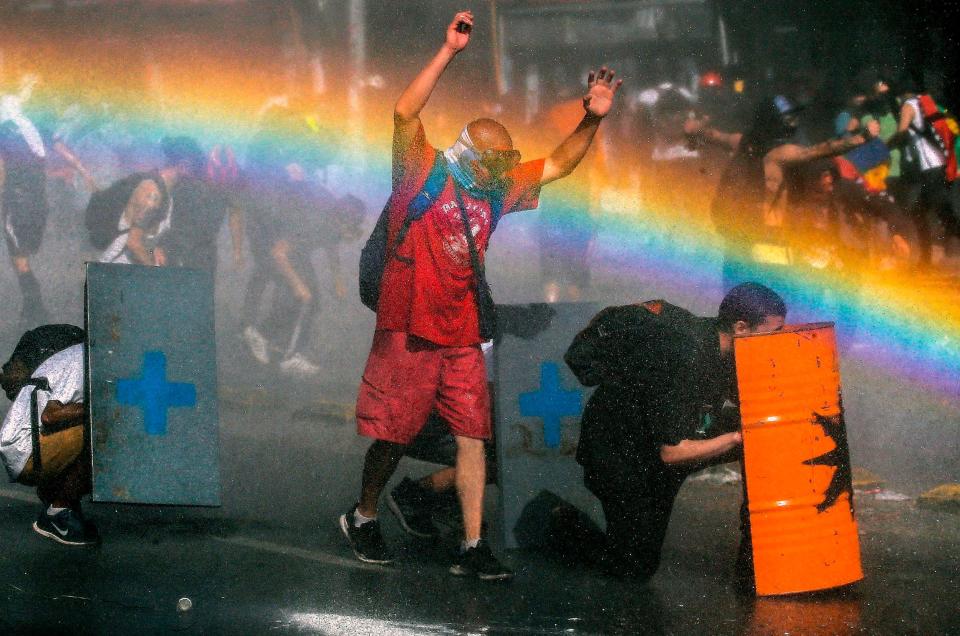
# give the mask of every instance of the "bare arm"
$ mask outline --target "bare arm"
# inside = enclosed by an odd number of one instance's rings
[[[74,421],[78,424],[82,423],[85,413],[85,405],[82,403],[73,403],[63,404],[56,400],[52,400],[47,403],[41,416],[41,421],[44,426],[58,425]]]
[[[297,298],[303,303],[307,303],[312,299],[312,295],[308,287],[295,270],[289,260],[289,253],[291,246],[289,242],[281,239],[276,242],[271,250],[271,254],[278,269],[292,289]]]
[[[706,117],[700,120],[692,119],[685,121],[684,126],[684,133],[691,136],[698,136],[704,140],[713,144],[723,146],[731,150],[736,150],[739,146],[743,136],[742,133],[737,132],[733,133],[724,132],[708,126],[709,118]]]
[[[138,264],[149,265],[155,265],[153,256],[147,248],[145,242],[145,233],[143,229],[134,225],[129,231],[127,238],[126,247],[130,252]]]
[[[842,154],[868,141],[868,136],[860,134],[838,139],[833,139],[811,146],[801,146],[793,144],[787,144],[774,149],[763,160],[775,162],[782,165],[790,163],[799,163],[806,162],[816,159]],[[872,122],[868,125],[873,126],[877,122]]]
[[[419,115],[426,104],[443,72],[456,55],[468,45],[470,34],[457,31],[457,24],[464,23],[473,26],[473,16],[471,12],[465,11],[456,14],[447,28],[445,42],[433,58],[420,72],[401,94],[395,106],[394,118],[395,134],[402,141],[411,141],[419,126]]]
[[[579,125],[551,154],[545,162],[541,186],[569,175],[583,159],[592,142],[602,120],[610,111],[616,91],[622,84],[622,80],[614,81],[615,71],[602,67],[598,73],[590,72],[588,78],[588,91],[583,100],[585,114]]]
[[[817,159],[841,154],[865,143],[870,137],[879,135],[879,122],[872,121],[867,125],[868,133],[848,136],[840,139],[832,139],[809,147],[792,144],[786,144],[773,149],[763,159],[765,183],[764,217],[770,224],[779,225],[784,221],[775,209],[784,178],[784,169],[788,164],[808,162]],[[769,221],[775,218],[780,220],[773,222]]]
[[[80,160],[67,145],[59,141],[54,143],[54,150],[62,157],[80,174],[83,179],[85,184],[90,192],[94,192],[98,190],[98,186],[92,176]]]
[[[681,440],[678,444],[661,446],[660,455],[662,461],[669,465],[676,465],[696,463],[722,456],[739,446],[742,442],[742,434],[738,431],[721,435],[715,438],[704,440]]]

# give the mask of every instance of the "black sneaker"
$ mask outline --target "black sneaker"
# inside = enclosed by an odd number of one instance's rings
[[[393,562],[393,558],[388,549],[382,537],[379,527],[379,523],[375,520],[365,523],[358,527],[354,526],[353,519],[356,505],[349,512],[340,516],[339,521],[341,530],[348,541],[354,553],[359,560],[367,563],[380,564],[389,564]]]
[[[420,538],[433,538],[439,535],[439,531],[433,523],[431,515],[434,497],[432,492],[416,483],[405,477],[400,484],[389,493],[387,499],[387,505],[397,518],[401,526],[407,533]]]
[[[81,546],[96,545],[99,541],[99,535],[94,525],[69,508],[61,511],[54,515],[48,514],[45,508],[31,527],[39,534],[64,545]]]
[[[464,551],[460,551],[450,569],[451,573],[458,576],[473,576],[486,581],[507,580],[513,578],[513,572],[501,564],[493,554],[486,541],[482,540],[477,546]]]

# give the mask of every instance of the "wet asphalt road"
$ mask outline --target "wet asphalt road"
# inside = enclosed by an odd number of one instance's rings
[[[322,634],[777,634],[960,634],[960,612],[956,605],[960,568],[960,516],[919,508],[911,501],[880,501],[863,493],[856,498],[866,580],[840,592],[759,600],[736,595],[730,582],[737,541],[738,486],[689,481],[684,487],[670,528],[662,569],[646,588],[569,569],[536,554],[517,551],[504,554],[518,576],[509,584],[491,584],[455,578],[447,573],[453,536],[431,545],[408,539],[385,510],[385,536],[401,555],[398,566],[387,569],[355,562],[336,525],[336,517],[354,500],[364,445],[344,418],[316,415],[316,408],[284,413],[270,407],[224,401],[222,430],[223,506],[218,509],[163,508],[131,505],[87,504],[87,513],[98,522],[105,541],[98,548],[66,548],[35,535],[29,527],[38,511],[29,489],[5,485],[0,492],[0,624],[3,633],[118,633],[259,634],[268,632]],[[423,475],[431,466],[405,459],[398,474]],[[190,598],[191,610],[176,609],[180,598]]]

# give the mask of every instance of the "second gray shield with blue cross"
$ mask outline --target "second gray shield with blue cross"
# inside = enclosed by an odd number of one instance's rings
[[[212,278],[205,272],[182,269],[91,263],[87,265],[86,318],[88,336],[87,361],[94,501],[179,505],[220,505],[217,379]]]
[[[603,516],[597,501],[583,486],[583,471],[574,459],[580,431],[580,417],[592,390],[580,385],[563,361],[563,355],[576,334],[583,329],[601,307],[592,303],[558,303],[550,305],[552,317],[538,329],[528,326],[517,329],[524,336],[504,335],[496,344],[494,350],[495,430],[499,481],[502,538],[506,547],[533,547],[544,539],[546,507],[559,498],[587,513],[603,528]]]

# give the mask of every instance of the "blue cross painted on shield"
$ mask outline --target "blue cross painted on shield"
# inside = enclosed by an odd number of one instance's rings
[[[136,406],[142,410],[147,435],[165,435],[167,427],[167,409],[174,407],[191,407],[196,405],[196,388],[194,384],[184,383],[168,383],[166,379],[166,357],[162,351],[149,351],[144,354],[141,378],[131,379],[121,379],[117,381],[116,395],[117,403]]]
[[[519,395],[519,407],[521,415],[529,417],[539,417],[543,419],[544,435],[544,443],[549,448],[559,448],[561,437],[561,418],[567,416],[578,416],[582,411],[582,392],[577,390],[568,391],[563,389],[560,381],[558,364],[554,362],[542,362],[541,367],[539,391],[523,393]]]

